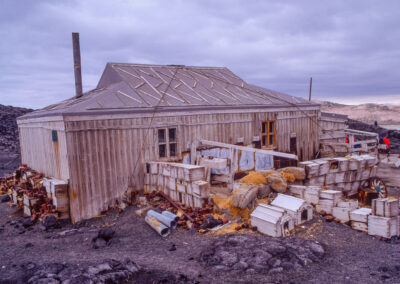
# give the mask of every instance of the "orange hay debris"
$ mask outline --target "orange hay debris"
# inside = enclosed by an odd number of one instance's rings
[[[265,184],[267,183],[267,181],[264,175],[258,172],[251,172],[246,176],[241,179],[240,182],[256,185]]]

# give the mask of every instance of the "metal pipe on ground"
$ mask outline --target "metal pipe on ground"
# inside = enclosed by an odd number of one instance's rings
[[[166,210],[161,213],[161,214],[177,222],[178,221],[180,217],[173,213],[169,211]]]
[[[151,216],[155,218],[162,223],[168,227],[175,228],[176,228],[177,224],[175,220],[168,217],[157,212],[153,210],[149,210],[147,213],[147,216]]]
[[[165,237],[169,235],[169,228],[163,224],[158,220],[155,217],[147,215],[145,218],[146,223],[150,225],[157,233],[163,237]]]

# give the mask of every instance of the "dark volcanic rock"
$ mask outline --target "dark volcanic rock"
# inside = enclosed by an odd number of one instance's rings
[[[52,215],[46,215],[43,221],[43,226],[44,226],[46,230],[51,229],[58,228],[60,226],[58,221],[56,217]]]
[[[0,152],[9,152],[18,153],[19,151],[18,130],[16,120],[16,118],[34,110],[16,107],[0,105]]]
[[[115,234],[115,231],[112,229],[108,227],[105,228],[102,228],[98,233],[98,238],[105,239],[103,240],[107,241],[107,242],[111,240]]]
[[[200,261],[204,266],[209,267],[216,272],[222,272],[227,271],[253,273],[257,272],[278,273],[285,271],[291,271],[321,260],[325,253],[324,249],[321,244],[314,241],[298,238],[293,238],[281,239],[263,236],[245,235],[230,235],[213,243],[212,245],[201,253]]]
[[[0,197],[0,202],[3,203],[11,201],[11,199],[9,195],[7,194],[4,195]]]

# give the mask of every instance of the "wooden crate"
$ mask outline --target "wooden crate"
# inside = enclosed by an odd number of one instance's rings
[[[368,223],[353,221],[351,221],[351,227],[356,230],[364,232],[368,232]]]
[[[342,222],[348,222],[350,219],[349,215],[350,211],[350,209],[349,208],[335,207],[332,210],[332,215],[336,218],[340,220]]]
[[[298,198],[304,199],[305,189],[306,191],[306,186],[298,185],[289,185],[288,188],[288,192],[292,195]]]
[[[398,216],[399,214],[399,203],[398,199],[397,199],[378,198],[380,199],[373,199],[372,202],[372,214],[377,216],[390,217]]]
[[[393,236],[397,236],[399,233],[398,217],[390,217],[392,218],[370,215],[368,217],[368,234],[371,235],[376,236],[380,236],[386,238],[390,238]]]
[[[371,215],[372,211],[372,209],[368,208],[358,208],[360,209],[356,209],[350,212],[350,220],[353,221],[365,223],[368,223],[368,216]]]
[[[314,176],[316,177],[311,177],[306,179],[305,184],[307,186],[321,186],[325,184],[325,176]]]
[[[321,191],[321,188],[316,186],[307,186],[304,193],[304,198],[308,203],[313,204],[315,205],[319,203],[319,195]]]

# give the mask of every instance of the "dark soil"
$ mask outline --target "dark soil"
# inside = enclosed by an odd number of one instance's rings
[[[5,203],[0,203],[0,283],[25,283],[30,279],[35,283],[53,283],[41,281],[52,277],[54,284],[59,280],[81,280],[86,283],[87,278],[98,281],[107,279],[108,283],[160,283],[288,283],[383,283],[400,283],[400,244],[386,242],[356,231],[344,225],[333,222],[327,223],[317,216],[292,237],[285,239],[277,239],[250,232],[230,235],[203,235],[196,232],[181,229],[174,232],[166,238],[162,238],[144,222],[144,218],[134,214],[134,207],[128,207],[123,213],[109,212],[106,216],[92,219],[78,224],[61,223],[59,228],[46,230],[39,224],[30,224],[20,210]],[[112,237],[97,249],[93,245],[93,240],[101,236]],[[47,267],[59,267],[57,273],[46,272]],[[138,266],[138,271],[127,269],[126,263],[131,267]],[[96,267],[107,268],[96,274]],[[99,233],[102,228],[111,228]]]

